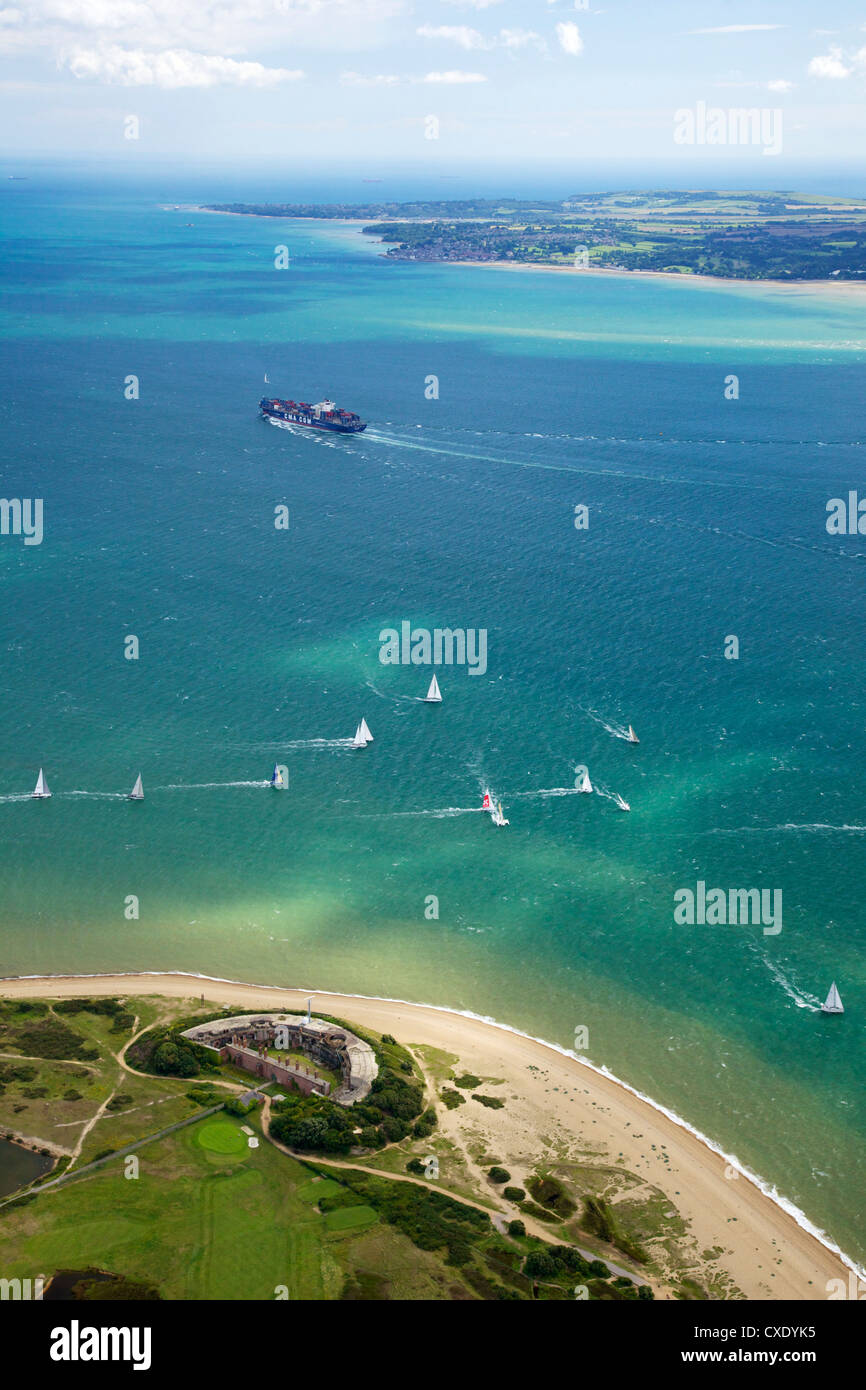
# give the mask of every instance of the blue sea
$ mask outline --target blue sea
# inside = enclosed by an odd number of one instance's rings
[[[827,500],[864,489],[864,300],[857,293],[393,262],[354,224],[264,220],[191,211],[195,203],[266,196],[259,186],[50,175],[0,185],[5,311],[0,347],[4,498],[43,498],[43,543],[1,535],[0,974],[168,969],[424,1001],[477,1012],[569,1048],[585,1026],[587,1057],[671,1109],[763,1177],[853,1257],[863,1260],[866,826],[866,536],[827,534]],[[442,705],[423,704],[432,668],[380,662],[380,633],[408,621],[413,628],[485,630],[487,670],[439,666]],[[782,891],[782,926],[677,924],[674,894],[697,886]],[[262,393],[313,401],[329,396],[370,422],[356,438],[277,428],[257,415]],[[498,831],[478,808],[489,786],[511,823]],[[839,1019],[818,1012],[834,978],[847,1010]],[[54,796],[45,803],[28,798],[41,766]],[[364,751],[348,747],[362,716],[375,737]],[[275,761],[289,768],[287,792],[266,788]],[[146,801],[124,799],[141,771]],[[597,792],[575,792],[584,765]]]

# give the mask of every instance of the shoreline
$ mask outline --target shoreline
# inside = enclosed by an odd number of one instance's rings
[[[442,259],[422,262],[400,260],[400,264],[451,265],[466,268],[485,268],[514,271],[549,272],[643,280],[659,280],[682,284],[694,284],[707,286],[768,287],[792,292],[801,291],[814,293],[824,291],[846,295],[866,292],[866,280],[809,280],[795,281],[764,278],[747,279],[668,271],[616,269],[605,267],[577,267],[573,265],[538,264],[529,262],[453,260]],[[287,215],[272,214],[241,213],[195,205],[179,210],[229,216],[255,218],[266,221],[271,216],[277,220],[309,222],[315,224],[356,225],[361,226],[369,224],[369,218],[293,218]],[[398,224],[407,219],[379,218],[377,222]],[[165,211],[175,211],[174,206],[161,205]],[[415,222],[430,222],[436,219],[410,219]],[[382,258],[396,260],[388,257],[386,252],[381,252]],[[377,239],[384,245],[382,238]]]
[[[443,261],[424,263],[480,268],[485,267],[504,270],[547,272],[632,279],[657,279],[680,284],[696,284],[708,286],[769,287],[790,291],[826,291],[858,294],[866,290],[866,281],[812,280],[795,281],[764,278],[758,279],[747,279],[668,271],[618,269],[606,267],[577,267],[573,265],[555,265],[508,261]]]
[[[505,1079],[527,1099],[528,1078],[540,1071],[565,1083],[585,1082],[576,1112],[567,1110],[568,1085],[553,1086],[535,1119],[541,1135],[557,1120],[571,1133],[582,1135],[604,1115],[606,1149],[631,1171],[656,1165],[649,1181],[666,1193],[687,1223],[698,1244],[712,1247],[730,1239],[727,1224],[736,1220],[739,1238],[725,1265],[747,1298],[826,1298],[828,1279],[866,1278],[858,1266],[788,1198],[675,1113],[599,1066],[567,1050],[493,1019],[439,1005],[339,992],[274,986],[174,971],[5,977],[0,980],[0,997],[68,997],[85,992],[104,994],[153,994],[185,999],[204,992],[218,1004],[254,1003],[299,1006],[312,996],[317,1011],[336,1013],[378,1031],[396,1032],[404,1042],[432,1046],[459,1056],[462,1065],[473,1052],[478,1056],[475,1065]],[[777,1278],[780,1252],[788,1257],[777,1294],[765,1280]],[[640,1138],[651,1153],[638,1156],[634,1144]]]

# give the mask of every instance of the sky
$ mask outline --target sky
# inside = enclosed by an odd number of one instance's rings
[[[861,159],[866,131],[866,5],[833,0],[823,7],[797,0],[663,0],[655,5],[642,0],[7,0],[0,0],[0,153],[5,159],[47,157],[146,162],[159,159],[316,165],[325,173],[330,163],[374,172],[399,164],[491,168],[536,162],[567,166],[599,160],[748,166],[757,182],[779,187],[779,171],[799,161],[843,166]],[[727,112],[745,108],[766,112],[765,123],[737,136]]]

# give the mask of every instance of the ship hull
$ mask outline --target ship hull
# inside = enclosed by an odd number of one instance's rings
[[[320,420],[300,412],[270,407],[262,405],[261,412],[263,417],[273,420],[327,432],[332,432],[350,434],[361,432],[366,429],[366,422],[360,421],[343,423],[334,421]]]

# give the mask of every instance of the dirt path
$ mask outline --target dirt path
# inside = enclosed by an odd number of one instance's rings
[[[266,1096],[260,1115],[263,1135],[277,1149],[295,1160],[312,1162],[318,1165],[361,1172],[377,1178],[413,1184],[444,1195],[456,1202],[473,1208],[485,1214],[496,1224],[496,1214],[479,1201],[445,1191],[437,1182],[412,1175],[388,1172],[355,1162],[314,1156],[294,1152],[270,1135],[271,1097]],[[574,1246],[586,1260],[602,1259],[613,1275],[626,1277],[639,1286],[650,1282],[630,1270],[618,1266],[605,1256],[600,1256],[595,1252]],[[562,1244],[563,1240],[533,1219],[522,1217],[527,1233],[552,1245]]]

